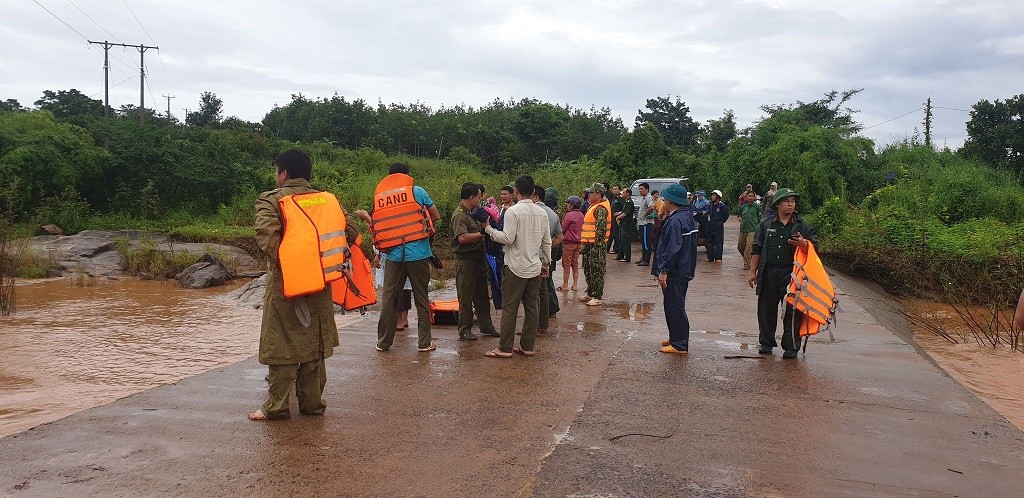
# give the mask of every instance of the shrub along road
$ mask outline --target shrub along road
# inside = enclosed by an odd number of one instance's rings
[[[458,342],[454,327],[434,327],[437,352],[416,353],[414,331],[400,336],[389,353],[374,352],[375,320],[369,315],[342,329],[342,345],[328,362],[327,413],[322,417],[299,417],[279,422],[249,422],[244,415],[263,401],[265,368],[252,359],[136,395],[0,440],[0,493],[17,495],[284,495],[560,496],[565,495],[726,495],[855,496],[909,494],[1015,496],[1024,488],[1024,434],[954,381],[865,311],[879,296],[844,293],[836,343],[817,336],[795,362],[756,355],[755,295],[746,285],[739,257],[727,251],[724,264],[700,263],[690,289],[691,353],[683,357],[656,351],[665,334],[658,289],[642,268],[610,260],[605,306],[597,310],[575,303],[573,292],[562,294],[563,308],[532,358],[490,359],[481,356],[496,340]],[[736,238],[729,223],[726,247]],[[854,286],[839,278],[842,290]]]

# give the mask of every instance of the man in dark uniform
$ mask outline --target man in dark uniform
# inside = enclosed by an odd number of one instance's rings
[[[686,189],[680,185],[674,184],[667,187],[661,194],[667,214],[662,224],[652,264],[652,273],[658,280],[659,285],[663,292],[663,303],[669,335],[668,339],[663,341],[660,351],[673,354],[687,354],[688,344],[690,326],[685,308],[685,304],[689,281],[693,279],[695,272],[697,248],[697,224],[687,208],[689,204]]]
[[[481,195],[479,185],[467,182],[462,188],[460,206],[454,211],[450,223],[452,238],[451,246],[455,257],[455,269],[456,287],[459,304],[458,327],[460,340],[476,340],[477,336],[472,331],[474,311],[482,334],[495,337],[499,335],[492,323],[488,293],[489,266],[485,258],[485,247],[483,230],[479,222],[473,218],[471,213],[479,206]],[[482,221],[488,221],[485,216]]]
[[[611,218],[612,224],[612,234],[608,248],[608,252],[616,254],[620,251],[618,246],[620,230],[621,228],[618,222],[618,216],[621,212],[623,207],[623,200],[621,196],[621,189],[619,185],[613,185],[610,191],[609,199],[612,210]]]
[[[756,290],[758,296],[759,354],[772,354],[772,350],[777,344],[775,334],[777,328],[779,303],[785,298],[790,281],[796,247],[806,247],[809,242],[818,247],[819,241],[816,230],[797,215],[796,209],[799,195],[789,188],[780,188],[772,200],[772,207],[777,214],[762,221],[758,227],[752,249],[751,269],[748,280],[749,285]],[[782,346],[785,359],[796,359],[799,346],[799,337],[794,337],[794,331],[799,328],[799,319],[792,306],[787,304],[784,311]]]
[[[621,192],[620,196],[621,200],[621,208],[616,217],[619,229],[617,246],[618,250],[616,258],[617,261],[630,262],[631,258],[632,238],[636,225],[635,213],[636,209],[631,193],[631,189],[627,188]]]
[[[260,410],[249,413],[248,418],[252,420],[282,419],[290,417],[288,402],[289,393],[294,383],[300,413],[308,415],[322,415],[326,408],[322,393],[326,382],[325,359],[333,355],[333,350],[339,343],[330,286],[319,292],[292,298],[285,298],[278,251],[284,234],[278,200],[288,195],[318,192],[310,186],[312,162],[308,154],[299,149],[291,149],[278,155],[275,160],[277,189],[260,194],[255,204],[255,218],[256,242],[269,260],[260,338],[259,362],[268,366],[269,397]]]
[[[709,206],[708,223],[708,233],[706,241],[706,252],[708,261],[720,263],[722,262],[724,247],[724,224],[729,220],[729,208],[722,200],[722,193],[718,190],[714,190],[711,194],[711,202]]]

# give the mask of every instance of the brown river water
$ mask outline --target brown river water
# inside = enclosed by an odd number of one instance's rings
[[[1014,352],[1007,346],[995,348],[989,345],[980,345],[970,336],[965,342],[958,331],[965,326],[953,309],[945,305],[921,300],[908,300],[903,303],[906,311],[941,327],[960,342],[954,344],[920,327],[911,326],[915,341],[928,355],[952,377],[975,394],[1017,427],[1024,431],[1024,353]]]
[[[52,279],[43,281],[21,282],[17,288],[17,313],[11,317],[0,317],[0,351],[5,359],[0,364],[0,436],[11,434],[160,385],[168,383],[255,355],[258,349],[260,312],[214,298],[246,282],[204,290],[182,290],[175,281],[99,280],[89,287],[75,287],[70,280]]]
[[[90,287],[76,287],[67,279],[24,282],[17,288],[17,315],[0,319],[0,350],[5,358],[0,364],[0,437],[14,433],[160,385],[168,383],[255,355],[258,347],[260,312],[215,298],[245,282],[206,290],[181,290],[175,281],[100,280]],[[952,344],[929,332],[912,328],[916,342],[946,371],[1018,427],[1024,430],[1024,354],[973,344]],[[933,303],[910,301],[904,303],[908,312],[928,315],[936,323],[958,326],[954,312]],[[634,312],[641,321],[650,309],[638,307]]]

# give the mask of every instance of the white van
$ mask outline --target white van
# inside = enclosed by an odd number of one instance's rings
[[[639,187],[641,183],[647,183],[650,187],[650,192],[657,191],[661,192],[670,185],[675,184],[681,185],[689,191],[687,184],[688,178],[644,178],[635,180],[630,187],[632,198],[636,207],[639,208],[642,199],[639,194]],[[641,215],[638,211],[637,216]]]

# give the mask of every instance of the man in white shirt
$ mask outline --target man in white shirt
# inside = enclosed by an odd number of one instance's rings
[[[535,183],[530,175],[522,175],[515,181],[515,195],[519,202],[505,211],[503,231],[487,225],[484,232],[493,240],[505,246],[504,265],[502,272],[502,310],[499,348],[486,352],[485,356],[495,358],[510,358],[514,352],[533,357],[539,314],[538,296],[540,287],[547,276],[550,263],[551,241],[548,215],[541,207],[533,203],[532,199]],[[513,348],[517,316],[520,305],[524,308],[524,320],[519,347]]]
[[[639,189],[641,200],[637,213],[637,223],[642,252],[641,259],[636,264],[639,266],[649,266],[653,249],[654,216],[655,212],[655,203],[653,198],[649,192],[649,184],[645,182],[640,184]]]

